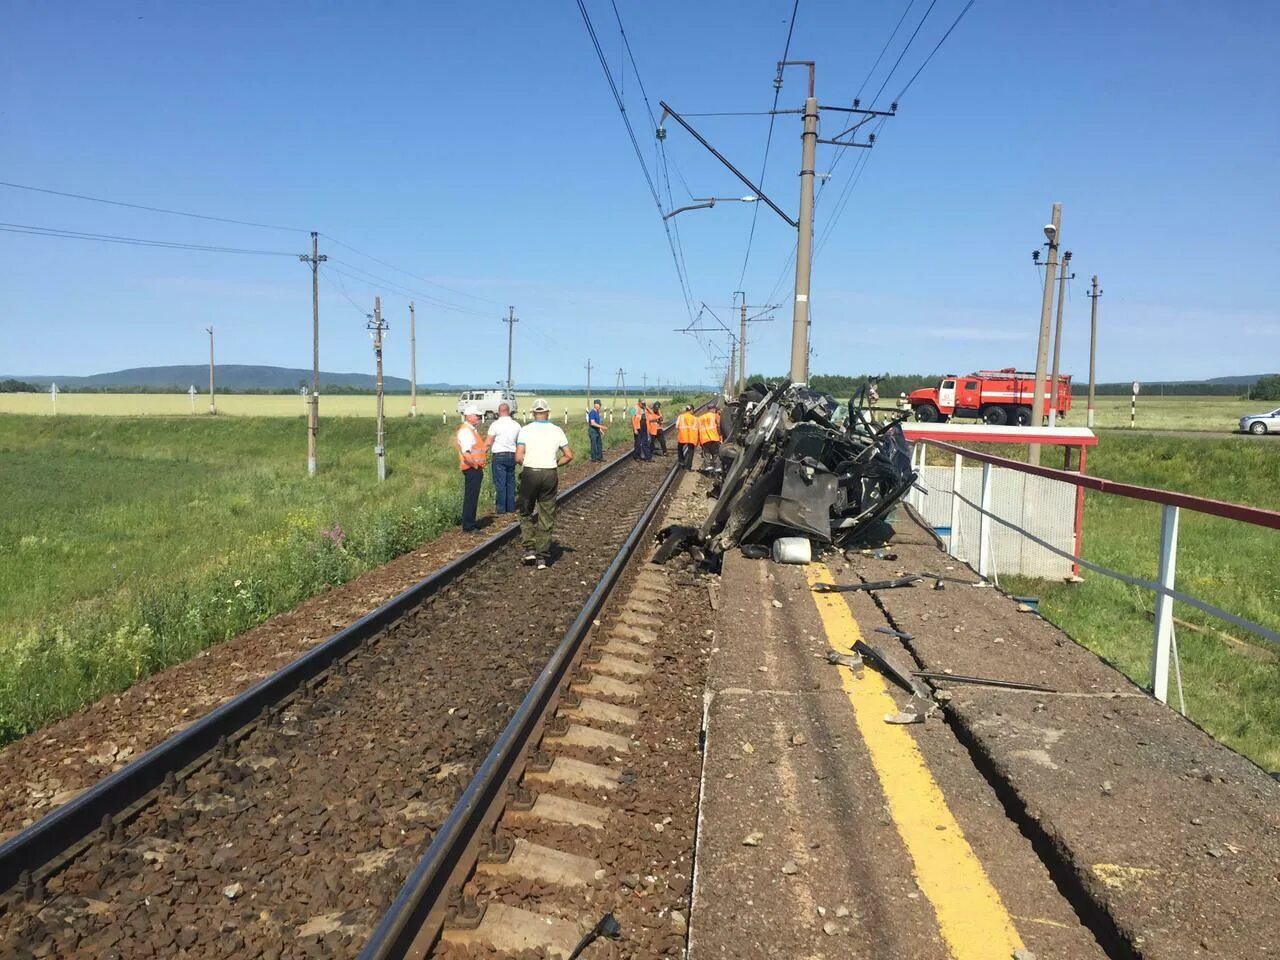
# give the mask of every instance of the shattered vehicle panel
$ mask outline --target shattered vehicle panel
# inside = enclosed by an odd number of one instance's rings
[[[879,425],[869,420],[857,396],[849,400],[849,415],[840,423],[835,418],[840,405],[830,396],[785,381],[776,385],[754,384],[724,413],[725,441],[721,449],[722,478],[714,507],[700,530],[668,531],[681,542],[667,542],[665,556],[686,544],[716,556],[737,545],[770,544],[781,536],[806,536],[816,544],[841,547],[885,539],[885,516],[916,482],[909,447],[901,431],[901,417]]]

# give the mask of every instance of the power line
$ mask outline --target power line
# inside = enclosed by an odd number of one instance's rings
[[[855,95],[855,100],[860,99],[863,91],[892,43],[902,25],[905,21],[916,0],[909,0],[902,15],[889,36],[872,66]]]
[[[330,257],[330,264],[339,264],[355,273],[349,273],[330,267],[335,272],[366,284],[374,284],[379,285],[403,296],[418,298],[443,310],[479,317],[488,317],[489,313],[442,300],[429,293],[411,288],[385,277],[372,273],[346,261]]]
[[[273,256],[296,256],[295,252],[230,247],[122,236],[12,223],[0,223],[0,231],[12,233],[58,238],[82,240],[127,245],[145,246],[188,251]]]
[[[310,232],[300,228],[248,221],[231,218],[207,215],[103,198],[5,181],[0,181],[0,186],[57,196],[146,211],[209,221],[292,232]]]
[[[931,0],[928,8],[900,53],[897,59],[872,100],[873,107],[896,71],[934,8],[939,0]]]
[[[915,81],[966,14],[974,5],[977,0],[968,0],[968,2],[936,45],[896,98],[900,100]]]
[[[503,305],[498,301],[465,292],[439,283],[428,278],[404,269],[361,250],[327,233],[320,234],[330,241],[354,253],[364,257],[392,270],[451,293],[494,305]]]
[[[783,53],[780,59],[774,83],[775,93],[772,107],[769,112],[770,119],[759,181],[760,189],[764,189],[764,183],[776,119],[778,103],[782,87],[783,70],[781,63],[787,60],[800,0],[794,0],[793,8]],[[754,204],[750,229],[737,289],[742,289],[748,265],[759,215],[760,204]]]
[[[636,156],[660,217],[663,213],[661,197],[644,157],[621,95],[583,0],[577,0],[577,5],[617,107],[621,115]],[[662,223],[685,298],[687,311],[692,314],[691,300],[686,289],[687,284],[685,274],[669,222],[663,218]]]

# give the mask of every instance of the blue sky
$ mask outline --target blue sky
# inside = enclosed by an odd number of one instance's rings
[[[143,0],[50,4],[12,0],[0,46],[0,180],[324,233],[418,276],[402,274],[324,239],[321,366],[332,371],[373,369],[363,317],[378,292],[389,323],[387,372],[408,375],[407,290],[418,293],[419,380],[488,383],[505,375],[505,305],[517,306],[516,381],[581,382],[590,356],[603,383],[622,365],[628,378],[707,379],[705,345],[673,331],[691,320],[660,221],[574,2],[166,4]],[[832,221],[858,157],[819,153],[818,170],[834,172],[819,200],[813,290],[815,372],[934,371],[1033,364],[1041,294],[1031,256],[1054,200],[1064,203],[1063,238],[1077,273],[1067,304],[1064,370],[1087,376],[1088,275],[1101,275],[1099,379],[1188,378],[1275,370],[1280,291],[1273,226],[1280,214],[1279,6],[1262,2],[1100,2],[1045,5],[978,0],[886,122],[840,217]],[[220,362],[310,365],[309,270],[295,258],[177,251],[0,232],[0,373],[84,374],[139,365],[203,361],[206,325],[217,327]],[[768,110],[793,0],[617,0],[647,94],[684,112]],[[692,297],[727,320],[734,289],[789,305],[794,231],[762,206],[743,282],[739,282],[753,206],[730,203],[676,217]],[[308,250],[308,234],[192,220],[0,187],[0,222],[297,254]],[[819,102],[848,105],[908,3],[800,2],[790,56],[816,60]],[[747,191],[668,120],[667,163],[673,201]],[[656,168],[653,134],[608,1],[587,2],[650,166]],[[761,172],[767,116],[692,118],[701,131],[753,178]],[[764,190],[791,212],[798,203],[799,117],[778,116]],[[937,0],[878,104],[900,91],[965,3]],[[748,365],[776,373],[787,365],[791,308],[783,306],[776,322],[753,325]],[[918,0],[863,95],[870,99],[930,3]],[[802,104],[803,73],[788,70],[779,107]],[[364,270],[404,286],[360,278]],[[826,115],[825,137],[843,117]]]

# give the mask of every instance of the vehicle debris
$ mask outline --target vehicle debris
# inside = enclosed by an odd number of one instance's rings
[[[725,550],[739,545],[772,544],[781,537],[807,538],[816,550],[831,546],[841,550],[882,547],[893,534],[885,518],[918,479],[901,427],[902,415],[876,424],[867,413],[864,388],[852,397],[841,420],[839,403],[829,395],[785,380],[774,384],[754,383],[725,409],[719,461],[723,473],[715,493],[717,500],[701,528],[675,527],[665,529],[654,562],[664,562],[683,548],[701,554],[703,563],[714,568]]]
[[[910,633],[885,626],[876,627],[874,632],[886,634],[905,641],[911,641],[915,639],[914,635]]]
[[[863,582],[854,584],[836,584],[818,583],[813,585],[814,592],[823,593],[838,593],[864,591],[873,591],[909,587],[911,587],[925,578],[918,575],[910,575],[892,580]]]
[[[855,653],[850,655],[842,654],[835,650],[829,650],[826,655],[827,662],[836,665],[845,666],[858,672],[859,678],[863,667],[863,660],[861,656]]]
[[[1002,680],[991,678],[924,671],[912,671],[912,676],[933,682],[952,682],[965,684],[989,686],[1002,688],[1050,693],[1057,693],[1055,689],[1039,684],[1027,682]]]

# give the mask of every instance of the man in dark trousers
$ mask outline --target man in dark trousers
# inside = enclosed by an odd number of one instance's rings
[[[587,426],[590,444],[590,461],[599,463],[604,461],[604,434],[607,428],[602,419],[602,405],[600,400],[596,398],[587,416]]]
[[[522,562],[542,570],[550,566],[558,492],[558,468],[572,461],[573,454],[564,431],[549,420],[550,407],[545,400],[537,399],[532,408],[534,420],[520,429],[516,443],[516,458],[521,467],[517,500],[524,551]]]
[[[663,429],[664,425],[660,402],[656,401],[651,405],[650,414],[650,433],[652,449],[654,453],[660,452],[660,456],[667,456],[666,438]]]
[[[632,419],[632,425],[635,447],[635,459],[649,462],[652,458],[652,447],[648,421],[649,413],[645,400],[641,399],[637,403]]]
[[[486,460],[486,446],[475,426],[480,420],[480,410],[473,404],[464,409],[464,421],[456,433],[455,442],[459,457],[459,465],[464,482],[461,529],[465,533],[477,532],[480,528],[477,523],[476,514]]]

